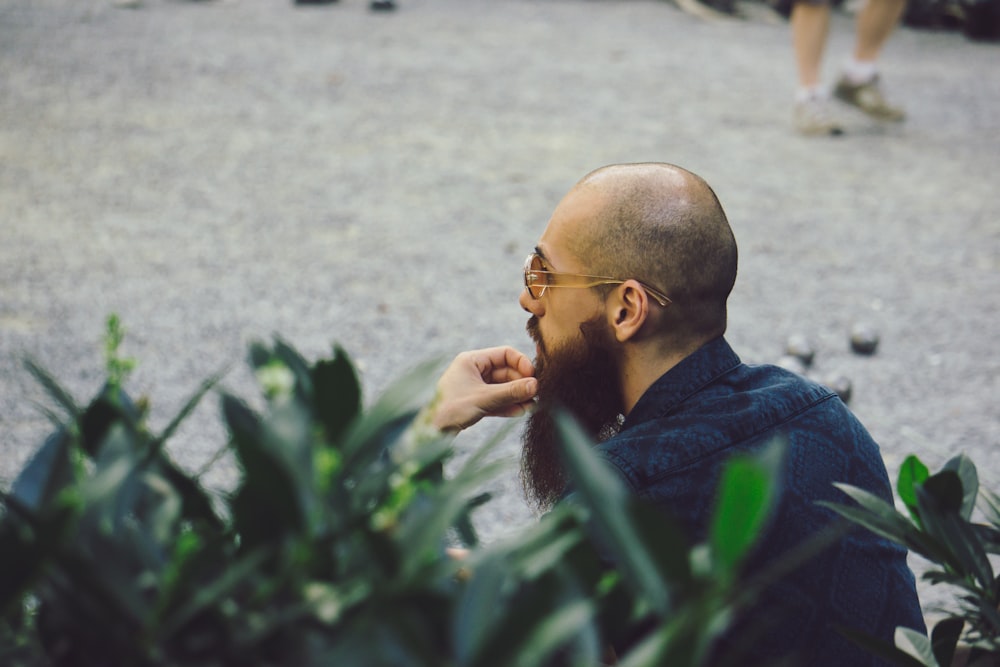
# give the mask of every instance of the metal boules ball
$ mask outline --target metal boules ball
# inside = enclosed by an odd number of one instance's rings
[[[805,375],[807,371],[807,365],[798,357],[787,354],[779,358],[775,365],[800,375]]]
[[[841,374],[832,374],[823,379],[822,384],[836,393],[845,404],[849,402],[851,398],[853,389],[851,380],[847,377]]]
[[[815,355],[815,349],[810,340],[805,336],[801,334],[793,334],[786,340],[785,354],[798,359],[807,367],[812,365]]]
[[[863,355],[870,355],[874,354],[879,343],[879,335],[876,329],[868,323],[858,323],[852,326],[850,333],[850,347],[855,353]]]

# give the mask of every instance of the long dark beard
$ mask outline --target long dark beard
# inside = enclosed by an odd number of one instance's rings
[[[539,385],[537,409],[529,416],[523,433],[520,478],[528,502],[537,510],[543,512],[551,508],[564,492],[568,482],[559,451],[559,436],[553,415],[556,408],[566,411],[578,420],[583,429],[595,440],[605,439],[617,423],[623,408],[618,379],[617,363],[612,353],[612,340],[603,322],[595,321],[581,324],[581,338],[551,351],[542,349],[534,365]],[[538,342],[537,322],[533,317],[528,324],[529,335]]]

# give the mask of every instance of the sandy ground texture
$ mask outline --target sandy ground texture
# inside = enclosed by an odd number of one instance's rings
[[[934,469],[955,453],[967,452],[996,489],[1000,422],[996,325],[1000,314],[1000,113],[999,49],[952,33],[899,30],[883,56],[888,93],[910,111],[904,125],[879,126],[845,108],[846,136],[808,140],[790,131],[794,75],[787,25],[752,7],[750,20],[703,20],[661,0],[403,0],[395,13],[374,14],[362,0],[306,9],[281,0],[144,0],[131,10],[107,0],[0,0],[0,486],[5,487],[50,427],[36,405],[47,401],[19,361],[28,354],[50,369],[83,401],[102,381],[101,334],[107,313],[119,312],[129,332],[124,351],[140,360],[131,390],[152,396],[152,425],[164,425],[205,376],[235,362],[225,385],[246,397],[254,392],[243,361],[248,341],[279,334],[314,359],[340,342],[360,364],[369,401],[416,362],[472,347],[509,343],[530,352],[517,299],[522,262],[562,194],[583,174],[606,163],[654,160],[683,164],[713,184],[731,219],[741,250],[740,277],[731,301],[730,341],[747,362],[775,362],[791,334],[807,335],[816,347],[815,377],[841,373],[853,381],[852,407],[880,443],[892,476],[906,454],[918,452]],[[206,463],[224,440],[212,398],[170,444],[176,458],[194,469]],[[496,483],[497,498],[478,518],[489,540],[530,521],[512,474]],[[825,67],[830,79],[851,48],[851,17],[836,15]],[[846,334],[856,322],[870,322],[882,338],[875,356],[852,355]],[[236,478],[233,463],[222,460],[206,478],[222,489]],[[459,437],[459,449],[473,449],[498,427],[496,422]],[[503,455],[515,455],[517,438],[507,435]]]

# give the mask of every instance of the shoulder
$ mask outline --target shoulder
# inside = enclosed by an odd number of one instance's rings
[[[667,406],[660,412],[650,411],[650,416],[639,423],[627,424],[621,433],[598,446],[598,452],[626,478],[635,490],[655,480],[697,465],[701,471],[721,465],[721,461],[738,452],[756,450],[778,436],[789,438],[797,444],[811,441],[836,443],[862,441],[866,448],[874,445],[866,431],[832,390],[797,374],[775,366],[741,364],[674,404]]]

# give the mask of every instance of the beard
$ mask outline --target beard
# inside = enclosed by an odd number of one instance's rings
[[[522,438],[520,478],[528,503],[541,512],[549,510],[565,492],[568,482],[560,452],[558,430],[554,417],[556,409],[568,412],[596,442],[615,434],[624,407],[618,382],[618,364],[613,353],[613,341],[605,325],[597,320],[580,324],[581,337],[550,351],[546,350],[538,329],[537,319],[533,317],[528,321],[527,332],[540,348],[535,364],[535,375],[539,384],[537,406],[527,419]]]

